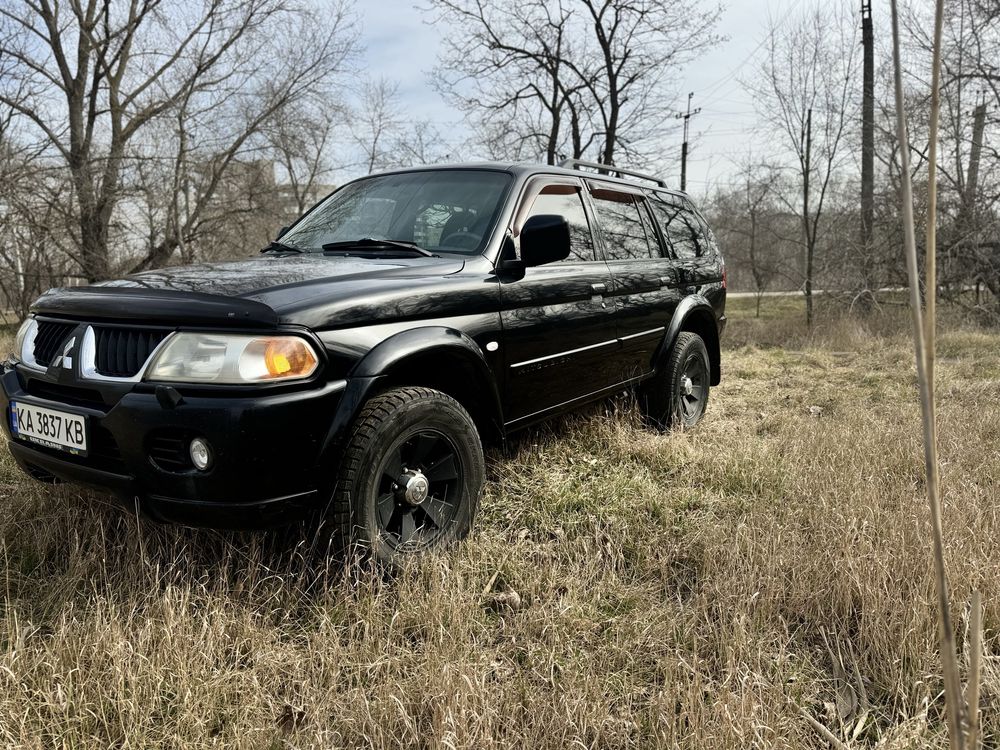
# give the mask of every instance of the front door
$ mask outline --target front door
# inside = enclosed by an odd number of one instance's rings
[[[572,253],[566,260],[526,269],[522,277],[501,278],[501,315],[506,353],[508,421],[513,426],[526,423],[612,385],[615,381],[614,364],[618,347],[613,301],[608,296],[612,282],[607,264],[598,256],[582,198],[582,184],[575,178],[539,177],[529,182],[511,230],[515,245],[521,227],[529,216],[546,214],[563,216],[570,225]]]

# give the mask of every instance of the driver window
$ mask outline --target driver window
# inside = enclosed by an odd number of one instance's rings
[[[559,215],[565,218],[569,226],[570,231],[571,249],[570,254],[563,262],[595,261],[594,243],[580,193],[577,187],[570,185],[556,185],[547,185],[536,197],[526,218],[537,215]]]
[[[414,218],[413,241],[424,247],[475,248],[481,240],[480,216],[475,210],[465,207],[436,203],[424,207]]]

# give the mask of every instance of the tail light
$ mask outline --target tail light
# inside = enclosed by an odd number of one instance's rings
[[[722,264],[722,288],[726,290],[728,285],[727,270],[725,264]]]

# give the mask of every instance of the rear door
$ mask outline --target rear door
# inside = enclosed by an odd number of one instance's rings
[[[570,226],[572,251],[566,260],[526,269],[521,278],[500,275],[501,311],[507,367],[507,386],[508,422],[526,423],[548,411],[566,405],[612,385],[616,376],[613,365],[618,344],[612,303],[607,296],[612,283],[608,266],[598,253],[583,201],[582,184],[577,178],[535,177],[527,184],[511,228],[511,234],[516,248],[521,225],[532,215],[553,214],[565,217]]]
[[[618,380],[625,381],[646,376],[653,371],[654,358],[675,309],[682,296],[678,283],[676,264],[665,253],[653,224],[644,192],[619,185],[590,179],[588,183],[590,197],[614,284],[613,295],[622,349],[618,360]]]
[[[662,235],[668,246],[667,250],[676,260],[677,285],[686,294],[701,292],[706,285],[722,281],[721,263],[714,236],[704,219],[697,212],[691,202],[681,195],[655,192],[650,195],[649,204]]]

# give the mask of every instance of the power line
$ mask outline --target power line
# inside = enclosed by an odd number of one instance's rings
[[[755,47],[735,66],[724,76],[714,83],[710,84],[704,92],[703,97],[706,103],[713,101],[712,96],[720,88],[732,80],[742,71],[744,67],[770,39],[770,34],[765,34]],[[782,17],[777,26],[771,31],[776,31],[785,21],[791,17],[793,12],[804,0],[795,0],[782,15]]]
[[[715,117],[709,106],[715,102],[732,100],[732,96],[725,92],[717,95],[721,91],[743,71],[745,67],[771,39],[773,34],[792,18],[794,14],[802,4],[804,0],[792,0],[781,14],[776,23],[772,21],[770,30],[763,34],[758,43],[735,65],[723,76],[702,89],[700,99],[705,110],[705,116]],[[686,174],[687,129],[688,121],[685,119],[685,135],[682,153],[682,190],[686,184],[687,180]],[[758,114],[754,112],[734,112],[718,113],[726,115],[735,116]],[[736,107],[744,106],[744,101],[740,100]],[[717,135],[724,136],[721,132]]]

